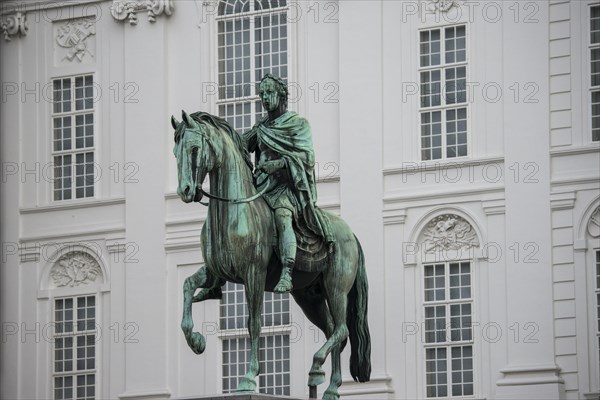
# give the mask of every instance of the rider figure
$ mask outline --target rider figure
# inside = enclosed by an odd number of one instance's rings
[[[282,268],[280,279],[274,290],[279,293],[286,293],[293,289],[291,276],[296,257],[297,245],[297,233],[303,237],[315,237],[323,239],[331,245],[333,239],[328,222],[316,206],[316,190],[314,174],[314,154],[311,131],[308,121],[294,112],[287,111],[288,93],[287,86],[283,80],[268,73],[260,82],[259,95],[267,115],[259,120],[253,128],[244,135],[248,150],[256,153],[255,181],[259,185],[258,190],[264,189],[264,185],[270,186],[263,196],[268,204],[274,211],[278,237],[279,252]]]

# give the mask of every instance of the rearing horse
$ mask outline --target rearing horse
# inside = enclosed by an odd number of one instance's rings
[[[247,374],[240,380],[237,391],[256,391],[256,378],[259,373],[259,342],[264,291],[272,291],[279,279],[281,267],[276,251],[276,229],[271,210],[254,187],[250,158],[240,135],[223,119],[201,112],[189,115],[183,112],[183,122],[170,119],[176,134],[174,151],[178,166],[178,194],[184,202],[200,201],[205,193],[210,199],[207,217],[201,232],[201,240],[205,266],[186,279],[183,288],[184,302],[181,326],[188,344],[196,354],[201,354],[205,348],[205,338],[193,329],[191,310],[192,303],[210,299],[221,299],[221,286],[227,281],[244,284],[249,313],[248,328],[251,344],[250,359]],[[356,381],[364,382],[370,380],[370,337],[367,320],[367,306],[368,286],[363,253],[359,242],[345,222],[334,214],[327,214],[335,234],[335,251],[320,260],[312,260],[311,272],[302,271],[303,258],[299,251],[294,271],[292,295],[309,320],[325,333],[327,340],[314,356],[308,382],[311,397],[316,397],[316,386],[326,381],[322,366],[327,356],[332,353],[332,370],[330,384],[324,394],[324,399],[335,400],[339,398],[338,389],[342,382],[340,356],[349,336],[351,345],[350,372]],[[201,185],[208,174],[212,195],[204,192]]]

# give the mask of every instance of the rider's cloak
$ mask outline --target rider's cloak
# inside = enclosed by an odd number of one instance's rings
[[[302,235],[310,242],[306,236],[315,236],[330,243],[334,241],[329,222],[326,216],[315,205],[317,198],[314,169],[315,163],[311,129],[307,120],[294,112],[288,111],[272,121],[267,121],[267,117],[262,118],[252,129],[244,135],[248,150],[256,153],[256,160],[260,160],[260,148],[265,146],[273,153],[277,154],[285,163],[284,173],[276,173],[268,176],[263,172],[257,172],[256,181],[261,189],[265,183],[271,188],[263,195],[272,207],[284,191],[291,200],[293,207],[294,221],[300,235],[300,242],[304,242]]]

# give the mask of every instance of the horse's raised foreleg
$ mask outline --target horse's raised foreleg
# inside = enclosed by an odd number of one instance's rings
[[[245,283],[245,291],[249,314],[248,323],[248,328],[251,345],[250,359],[247,371],[244,377],[240,381],[238,385],[237,391],[245,392],[249,391],[254,392],[256,389],[256,383],[255,379],[259,372],[259,350],[261,327],[261,317],[263,302],[266,274],[249,274],[248,278]]]
[[[220,290],[220,286],[213,287],[217,281],[207,272],[205,267],[201,267],[198,271],[186,279],[183,286],[183,313],[181,325],[184,334],[189,347],[197,354],[201,354],[205,349],[205,339],[202,334],[193,331],[194,326],[191,314],[193,302],[205,300],[209,298],[213,298]],[[211,288],[202,290],[197,296],[193,295],[198,288]]]

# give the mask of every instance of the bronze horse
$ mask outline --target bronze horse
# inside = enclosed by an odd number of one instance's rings
[[[264,291],[272,291],[280,276],[281,266],[276,253],[276,231],[271,210],[254,187],[250,158],[240,135],[223,119],[203,112],[189,114],[183,113],[183,122],[171,119],[175,134],[174,154],[178,165],[178,194],[185,203],[200,202],[204,194],[210,197],[207,216],[201,232],[201,241],[205,265],[185,280],[183,289],[184,301],[181,326],[188,344],[197,355],[205,350],[205,339],[199,332],[194,332],[191,311],[192,303],[222,297],[221,287],[228,281],[244,284],[249,313],[248,325],[251,347],[249,366],[237,389],[241,392],[254,392],[259,371],[259,342]],[[298,256],[293,275],[292,295],[309,320],[325,333],[327,340],[314,356],[308,382],[311,397],[316,397],[316,386],[326,381],[322,366],[327,356],[332,354],[332,371],[329,386],[324,393],[324,399],[333,400],[339,399],[338,389],[342,382],[340,355],[349,337],[351,346],[350,371],[353,378],[360,382],[369,381],[371,372],[370,357],[371,346],[367,317],[368,286],[363,253],[359,242],[345,222],[338,216],[328,213],[335,235],[335,251],[329,252],[320,260],[310,259],[310,255]],[[201,185],[208,174],[212,195],[204,192]],[[303,261],[311,263],[310,268],[302,268]]]

